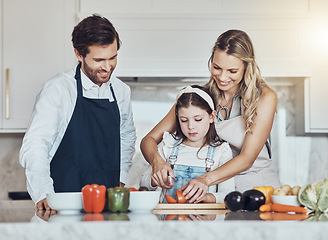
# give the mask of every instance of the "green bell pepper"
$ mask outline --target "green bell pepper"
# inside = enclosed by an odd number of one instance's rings
[[[107,189],[107,191],[108,209],[112,212],[127,212],[129,206],[129,202],[130,192],[128,188],[122,187],[114,187],[116,188],[111,188]]]

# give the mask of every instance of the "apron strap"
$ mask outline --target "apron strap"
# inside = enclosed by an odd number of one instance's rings
[[[75,77],[77,84],[77,95],[78,97],[82,97],[82,90],[81,75],[81,62],[77,65],[76,70]]]
[[[113,96],[115,103],[117,101],[116,98],[115,94],[114,93],[113,86],[112,88],[112,83],[110,83],[110,89]]]
[[[205,164],[206,172],[209,172],[211,168],[214,164],[215,160],[214,162],[214,156],[215,150],[216,148],[211,145],[209,145],[209,150],[208,148],[207,156],[205,160]]]
[[[178,152],[179,154],[180,144],[182,143],[183,139],[176,139],[173,146],[171,153],[171,154],[169,157],[169,163],[172,169],[173,169],[175,164],[177,160]],[[211,145],[209,145],[206,159],[205,160],[205,168],[208,173],[214,164],[214,158],[215,150],[216,148]]]
[[[172,169],[174,168],[175,163],[177,160],[178,153],[180,148],[180,144],[181,144],[183,140],[182,138],[180,139],[176,139],[173,146],[171,154],[169,157],[169,163]]]

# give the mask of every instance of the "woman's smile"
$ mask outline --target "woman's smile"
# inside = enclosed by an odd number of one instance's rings
[[[216,82],[218,87],[223,91],[233,90],[233,91],[237,92],[239,88],[239,83],[242,81],[245,68],[243,61],[236,57],[232,55],[230,55],[223,51],[217,50],[214,54],[211,69],[211,74]]]
[[[225,81],[217,80],[217,83],[222,86],[226,86],[230,84],[229,83],[233,82],[231,81]]]

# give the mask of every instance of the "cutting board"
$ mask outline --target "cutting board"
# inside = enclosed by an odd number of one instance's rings
[[[156,210],[183,210],[187,209],[196,210],[202,209],[203,211],[204,209],[211,210],[209,209],[216,210],[221,209],[226,209],[225,204],[223,203],[196,203],[198,204],[191,203],[177,204],[163,203],[159,203],[155,209]]]
[[[155,214],[224,214],[229,210],[226,210],[225,205],[224,203],[201,203],[195,204],[189,203],[181,204],[177,204],[159,203],[156,208],[152,211]]]

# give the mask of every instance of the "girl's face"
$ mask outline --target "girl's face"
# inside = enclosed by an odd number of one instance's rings
[[[193,147],[202,147],[205,141],[210,125],[214,120],[216,112],[214,110],[211,115],[201,108],[191,105],[187,107],[181,107],[178,111],[178,117],[180,126],[183,133],[187,139],[183,143],[187,145]]]
[[[239,90],[239,84],[243,78],[244,72],[245,72],[245,68],[244,64],[242,60],[221,50],[216,50],[214,54],[212,63],[211,68],[211,74],[215,81],[219,89],[225,92],[230,92],[235,95]]]

